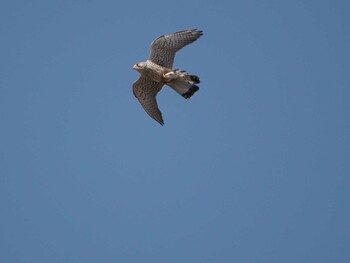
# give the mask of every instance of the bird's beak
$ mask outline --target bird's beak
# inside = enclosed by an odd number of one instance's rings
[[[136,63],[135,65],[134,63],[133,68],[134,69],[136,70],[138,68]]]

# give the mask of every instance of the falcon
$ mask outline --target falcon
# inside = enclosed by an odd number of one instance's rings
[[[197,40],[204,33],[200,30],[195,29],[191,29],[160,36],[151,43],[151,49],[149,57],[146,61],[137,63],[132,67],[141,74],[138,80],[133,83],[133,93],[149,116],[156,120],[160,125],[164,125],[164,121],[160,110],[157,103],[156,97],[163,87],[165,85],[169,86],[186,99],[191,98],[193,94],[199,90],[199,86],[195,85],[200,83],[199,77],[195,75],[189,75],[186,71],[177,69],[172,69],[176,52],[178,51],[187,45]]]

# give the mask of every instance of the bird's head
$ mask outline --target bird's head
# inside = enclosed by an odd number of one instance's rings
[[[146,62],[138,62],[140,63],[136,63],[133,67],[133,69],[134,69],[139,72],[141,73],[145,67],[146,66]]]

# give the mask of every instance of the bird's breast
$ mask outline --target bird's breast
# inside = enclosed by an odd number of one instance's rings
[[[142,74],[146,77],[156,82],[164,82],[163,75],[164,74],[168,72],[169,72],[169,70],[150,61],[148,61],[147,65],[144,69]]]

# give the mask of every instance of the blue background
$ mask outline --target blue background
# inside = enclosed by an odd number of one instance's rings
[[[350,262],[350,179],[350,84],[350,22],[348,1],[183,1],[3,1],[0,7],[0,262],[235,262]],[[131,84],[140,76],[132,67],[134,63],[147,59],[151,41],[158,36],[189,28],[198,28],[204,31],[203,37],[178,53],[174,66],[201,77],[200,91],[188,102],[167,86],[157,97],[166,124],[163,128],[147,115],[132,94]]]

